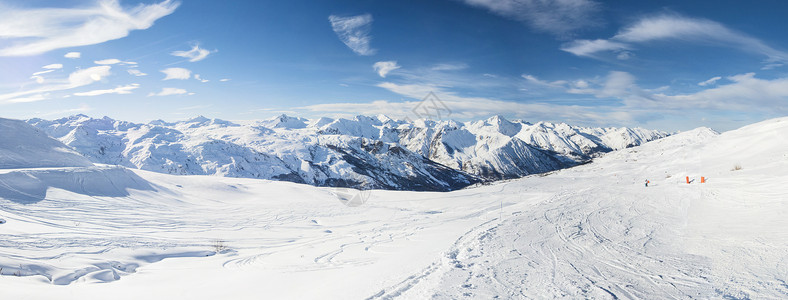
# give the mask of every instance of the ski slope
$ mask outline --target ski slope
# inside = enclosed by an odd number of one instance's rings
[[[13,299],[88,299],[111,297],[117,299],[219,299],[302,298],[360,299],[565,298],[632,299],[641,298],[788,298],[788,186],[788,118],[770,120],[721,134],[703,128],[681,133],[636,147],[612,152],[584,166],[445,193],[372,190],[365,204],[353,208],[337,200],[338,190],[277,181],[205,176],[178,176],[107,166],[0,170],[0,186],[15,186],[8,178],[26,178],[46,187],[44,196],[34,201],[15,194],[0,194],[0,249],[0,295]],[[111,181],[113,189],[91,189],[92,177]],[[687,185],[686,175],[695,181]]]

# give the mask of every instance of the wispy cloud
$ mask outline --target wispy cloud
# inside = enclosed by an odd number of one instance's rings
[[[396,61],[379,61],[381,62],[377,62],[373,65],[373,69],[382,77],[385,78],[388,73],[392,71],[400,68],[400,66],[398,66]]]
[[[464,0],[465,3],[472,6],[484,8],[496,14],[526,23],[535,30],[561,36],[566,36],[577,30],[598,25],[600,22],[596,16],[600,6],[598,2],[587,0]]]
[[[77,113],[82,113],[87,112],[92,110],[92,108],[84,103],[79,106],[80,107],[68,109],[55,111],[45,112],[41,112],[37,113],[38,116],[45,117],[59,115],[71,115]]]
[[[533,75],[527,74],[522,74],[521,77],[525,79],[526,79],[527,82],[537,85],[547,87],[562,87],[567,84],[567,82],[562,80],[554,81],[550,82],[548,81],[542,80]]]
[[[365,14],[361,15],[348,17],[342,17],[334,15],[328,16],[333,30],[341,41],[353,51],[360,55],[372,55],[376,53],[375,49],[370,48],[371,35],[370,37],[371,25],[373,19],[370,14]]]
[[[156,93],[152,93],[148,94],[148,97],[155,96],[164,96],[177,95],[190,94],[184,89],[178,88],[164,87],[160,92]]]
[[[749,112],[763,110],[784,114],[788,113],[788,78],[784,77],[769,80],[756,78],[754,72],[726,77],[730,83],[703,90],[696,93],[671,95],[657,94],[652,96],[659,104],[670,108],[681,109],[691,108],[700,109],[713,109],[725,111]]]
[[[69,52],[64,55],[65,58],[76,59],[80,58],[81,57],[81,53],[79,52]]]
[[[29,78],[34,80],[39,84],[43,84],[45,80],[44,77],[37,75],[35,73]]]
[[[139,84],[134,83],[127,85],[123,86],[119,86],[113,89],[93,90],[92,91],[75,93],[72,95],[79,96],[95,96],[107,94],[131,94],[131,91],[140,87]]]
[[[160,3],[146,5],[142,4],[129,9],[123,9],[117,0],[101,0],[92,6],[72,8],[23,8],[0,5],[0,37],[6,41],[0,50],[0,56],[27,56],[40,54],[56,49],[97,44],[125,37],[133,30],[143,30],[151,27],[156,20],[172,13],[179,5],[177,1],[167,0]]]
[[[67,79],[52,79],[52,84],[40,86],[36,88],[4,94],[0,94],[0,102],[31,102],[29,101],[21,101],[18,99],[28,99],[26,100],[36,99],[36,101],[46,99],[46,97],[30,96],[33,95],[46,95],[46,93],[51,92],[71,89],[88,85],[101,80],[105,77],[110,75],[111,66],[97,66],[89,68],[78,70],[70,74]]]
[[[22,103],[35,102],[48,99],[49,94],[34,94],[36,95],[32,95],[24,97],[19,97],[8,100],[6,101],[9,103]]]
[[[168,68],[160,71],[166,75],[166,77],[162,80],[169,80],[173,79],[184,80],[191,78],[191,71],[187,69],[183,68]]]
[[[218,81],[222,82],[226,82],[232,80],[227,78],[223,78]]]
[[[128,73],[135,76],[145,76],[149,74],[144,73],[137,69],[130,69],[126,71],[128,72]]]
[[[437,64],[432,67],[431,66],[431,70],[436,71],[453,71],[462,70],[468,68],[468,65],[464,63],[443,63],[441,64]]]
[[[194,78],[199,81],[203,83],[209,82],[209,80],[205,79],[204,79],[198,74],[194,74]]]
[[[44,69],[62,69],[63,67],[63,65],[61,64],[51,64],[41,67]]]
[[[175,51],[170,53],[171,55],[181,57],[187,58],[191,62],[195,62],[200,61],[206,58],[206,57],[213,52],[199,47],[199,45],[194,45],[191,50],[185,51]],[[216,50],[212,51],[216,53]]]
[[[774,49],[763,42],[755,38],[731,29],[719,23],[705,19],[691,18],[673,14],[665,14],[656,16],[645,17],[619,31],[616,35],[609,39],[585,40],[576,40],[562,46],[561,50],[580,56],[594,57],[597,53],[609,51],[618,52],[631,49],[633,44],[641,44],[649,42],[675,40],[683,41],[689,43],[698,43],[712,45],[722,45],[766,56],[768,62],[788,62],[788,53]]]
[[[381,100],[364,103],[337,103],[312,105],[297,108],[303,110],[319,113],[334,113],[350,115],[359,114],[373,115],[378,114],[383,114],[396,118],[419,118],[413,111],[419,104],[425,96],[432,92],[436,95],[443,104],[451,110],[450,118],[465,119],[476,119],[498,114],[533,120],[545,120],[562,121],[583,124],[605,124],[631,122],[631,116],[628,112],[617,109],[604,109],[582,106],[557,105],[548,103],[526,103],[501,100],[483,97],[468,97],[462,96],[445,88],[432,85],[414,84],[398,84],[390,82],[384,82],[377,86],[413,100],[396,102]]]
[[[54,69],[49,69],[47,70],[41,71],[33,73],[32,75],[35,76],[44,74],[53,72],[56,70]]]
[[[718,76],[711,78],[705,81],[698,83],[699,86],[703,86],[712,85],[719,80],[723,78],[719,76]]]
[[[620,42],[601,39],[597,39],[595,40],[576,40],[562,46],[561,50],[571,53],[578,56],[582,56],[593,57],[597,52],[610,51],[619,52],[631,49],[630,45]]]
[[[115,64],[130,65],[137,65],[137,63],[136,62],[126,61],[120,61],[122,60],[111,58],[113,59],[107,59],[94,61],[95,64],[102,65],[111,65]]]
[[[640,87],[636,82],[636,77],[626,72],[612,71],[602,80],[592,83],[587,83],[585,88],[573,88],[567,89],[567,93],[592,95],[598,98],[609,98],[621,100],[624,109],[635,110],[648,110],[653,114],[662,112],[679,113],[690,111],[736,111],[741,113],[754,112],[766,110],[788,113],[788,78],[776,78],[771,80],[756,78],[754,73],[749,73],[726,77],[730,84],[721,84],[693,93],[667,93],[662,89],[651,90]],[[710,86],[723,78],[714,77],[699,86]]]

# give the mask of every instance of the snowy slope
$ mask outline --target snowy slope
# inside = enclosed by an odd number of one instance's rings
[[[21,121],[0,118],[0,169],[26,168],[43,167],[81,167],[93,165],[92,163],[62,143],[49,137],[47,134]]]
[[[0,158],[0,198],[18,203],[29,204],[44,200],[51,189],[59,189],[82,195],[115,197],[128,196],[127,189],[136,189],[143,190],[152,188],[145,180],[125,168],[106,166],[96,166],[84,157],[59,141],[54,139],[23,121],[4,119],[0,118]]]
[[[464,123],[449,121],[440,122],[420,120],[411,123],[380,116],[358,116],[352,119],[338,119],[322,118],[315,120],[282,116],[241,125],[226,121],[202,117],[174,123],[155,121],[148,124],[136,124],[104,118],[95,119],[80,115],[52,121],[31,118],[28,122],[73,147],[94,162],[119,165],[169,174],[212,175],[281,180],[320,186],[339,186],[404,190],[429,190],[440,191],[455,190],[483,180],[508,179],[570,167],[606,152],[637,145],[666,136],[663,132],[640,129],[618,128],[583,128],[563,124],[511,122],[498,115],[487,120]]]
[[[364,206],[348,207],[337,200],[333,189],[264,180],[207,176],[176,176],[137,170],[132,172],[151,184],[124,189],[126,195],[88,194],[75,189],[51,187],[43,201],[22,203],[0,197],[0,242],[0,295],[13,299],[90,299],[110,296],[115,299],[248,299],[273,298],[389,299],[528,298],[682,298],[775,299],[788,297],[788,225],[786,196],[788,192],[788,118],[767,121],[722,134],[701,128],[640,146],[609,153],[591,163],[553,173],[444,193],[373,190]],[[685,175],[696,180],[691,184],[683,183]],[[707,183],[699,184],[700,175],[709,178]],[[645,178],[653,183],[647,188],[642,185]]]

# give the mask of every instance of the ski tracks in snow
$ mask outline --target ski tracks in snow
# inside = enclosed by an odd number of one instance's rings
[[[384,289],[370,298],[377,299],[433,297],[439,299],[484,298],[541,298],[545,297],[631,299],[659,296],[667,298],[707,297],[715,294],[711,287],[709,262],[700,257],[683,253],[665,237],[681,229],[663,224],[684,225],[680,213],[675,215],[675,207],[681,207],[680,201],[658,203],[665,198],[640,194],[637,190],[627,191],[630,196],[625,197],[602,190],[585,189],[571,192],[563,191],[540,203],[508,215],[504,221],[490,221],[474,228],[457,240],[441,259],[396,285]]]

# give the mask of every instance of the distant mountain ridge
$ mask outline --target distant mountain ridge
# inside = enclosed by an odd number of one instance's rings
[[[163,173],[190,175],[212,175],[280,180],[323,186],[426,191],[450,191],[480,182],[513,178],[570,167],[587,161],[603,153],[637,145],[667,136],[665,132],[636,128],[590,128],[573,126],[561,123],[510,121],[500,116],[469,122],[417,120],[411,121],[394,120],[385,116],[358,116],[352,119],[322,118],[311,120],[283,115],[269,119],[242,124],[202,117],[176,122],[154,121],[144,124],[115,120],[107,117],[96,119],[82,114],[55,120],[31,119],[27,122],[74,149],[93,162],[118,165]]]

